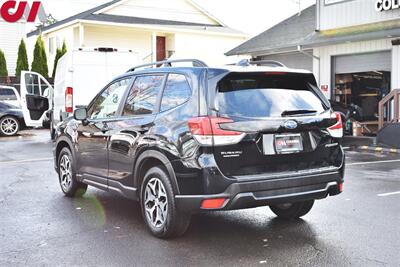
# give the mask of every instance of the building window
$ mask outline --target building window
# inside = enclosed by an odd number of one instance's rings
[[[54,54],[54,49],[55,51],[54,46],[54,37],[50,37],[52,38],[49,38],[49,52],[50,54]]]
[[[56,37],[56,45],[57,49],[58,49],[62,47],[60,40],[60,38],[58,37]]]

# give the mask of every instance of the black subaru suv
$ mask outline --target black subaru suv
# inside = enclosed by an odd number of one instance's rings
[[[69,197],[82,196],[88,185],[140,201],[144,220],[153,235],[163,238],[181,235],[186,231],[192,213],[216,210],[228,210],[267,206],[278,216],[285,219],[302,217],[310,211],[316,199],[321,199],[341,193],[343,184],[345,160],[340,142],[343,132],[341,116],[331,110],[329,102],[318,89],[313,74],[305,71],[289,69],[281,65],[262,67],[245,64],[212,69],[199,60],[161,61],[134,68],[111,82],[99,93],[87,107],[75,110],[74,115],[57,127],[54,151],[55,165],[62,191]],[[188,61],[190,66],[184,66]]]

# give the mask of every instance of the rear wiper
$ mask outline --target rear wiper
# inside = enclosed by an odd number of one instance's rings
[[[298,115],[309,114],[313,114],[318,112],[315,110],[288,110],[283,112],[282,112],[281,116],[283,117],[288,116]]]

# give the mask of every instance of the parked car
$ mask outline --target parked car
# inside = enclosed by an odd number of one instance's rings
[[[41,127],[45,125],[50,125],[50,132],[52,139],[54,136],[54,129],[57,124],[72,115],[77,106],[88,105],[92,98],[98,94],[104,84],[108,82],[116,76],[124,72],[133,65],[139,63],[138,54],[129,50],[119,50],[111,48],[80,48],[68,52],[58,61],[54,83],[54,88],[40,74],[32,72],[24,72],[21,81],[21,93],[23,97],[23,107],[27,125],[33,127]],[[30,118],[32,113],[38,113],[32,118]]]
[[[25,127],[24,118],[21,108],[14,106],[4,102],[0,101],[0,135],[3,136],[13,136],[17,134],[21,129]]]
[[[69,197],[77,197],[85,193],[88,185],[140,201],[144,220],[151,233],[161,239],[183,234],[189,225],[191,214],[206,211],[242,209],[268,205],[277,216],[286,219],[300,218],[310,211],[316,199],[321,199],[341,193],[343,185],[345,160],[340,141],[343,135],[341,116],[330,109],[329,102],[318,89],[313,73],[281,67],[252,67],[232,66],[221,68],[211,68],[196,60],[192,60],[194,67],[174,67],[175,61],[159,62],[152,64],[161,68],[141,69],[149,65],[138,67],[114,79],[84,108],[76,109],[73,117],[63,121],[56,130],[54,153],[55,165],[62,191]]]
[[[21,102],[19,94],[17,90],[13,87],[0,85],[0,101],[17,107],[21,107]]]

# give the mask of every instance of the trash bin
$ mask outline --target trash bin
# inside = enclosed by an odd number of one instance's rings
[[[362,126],[359,122],[355,121],[354,123],[353,121],[353,136],[358,137],[362,136]]]

